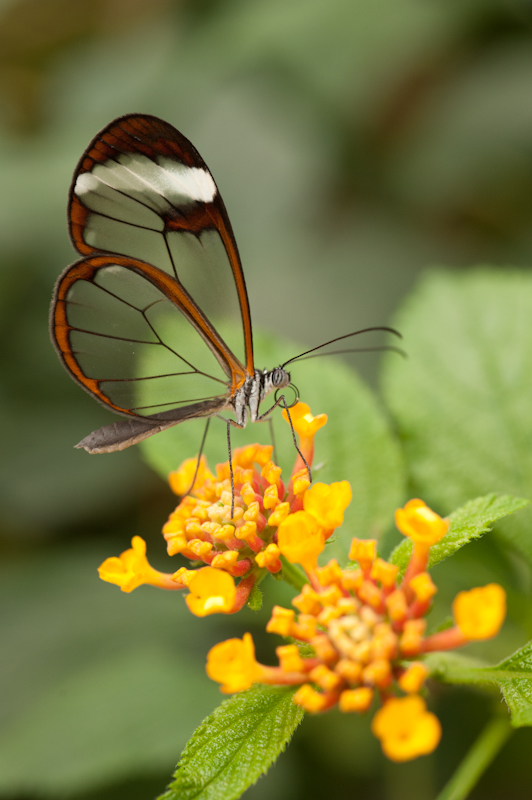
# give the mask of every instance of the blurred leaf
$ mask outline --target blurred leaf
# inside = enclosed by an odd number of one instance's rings
[[[451,514],[449,518],[449,530],[443,539],[431,547],[428,562],[429,568],[452,555],[469,542],[482,536],[490,530],[493,523],[506,516],[526,507],[530,501],[519,498],[491,494],[471,501]],[[411,539],[404,539],[394,550],[390,558],[390,562],[400,567],[401,575],[406,570],[413,547]]]
[[[459,684],[490,684],[498,686],[502,692],[510,711],[513,727],[532,726],[532,642],[530,642],[496,666],[486,667],[475,661],[456,654],[433,654],[428,657],[426,662],[430,669],[432,676],[446,683]]]
[[[283,66],[285,82],[292,80],[300,96],[305,91],[315,95],[313,104],[329,115],[328,126],[334,124],[335,114],[361,115],[375,104],[375,99],[386,80],[391,80],[446,42],[463,15],[461,7],[421,3],[417,0],[376,0],[370,7],[362,0],[331,0],[326,6],[319,0],[294,0],[290,4],[279,0],[259,0],[253,3],[234,3],[221,8],[223,13],[213,16],[194,45],[226,67],[250,70],[266,61]]]
[[[41,404],[38,410],[28,401],[3,405],[0,432],[3,444],[3,459],[0,466],[0,499],[2,507],[2,527],[10,536],[14,531],[34,535],[53,528],[83,521],[90,522],[131,503],[131,496],[140,497],[143,491],[155,484],[153,476],[149,474],[133,449],[124,453],[92,457],[83,451],[75,450],[74,445],[82,435],[103,422],[111,422],[110,415],[100,414],[98,407],[86,408],[83,404],[59,402]],[[65,394],[69,394],[70,384]]]
[[[409,358],[405,364],[387,358],[384,374],[384,388],[389,405],[395,417],[410,467],[413,491],[437,509],[447,513],[473,496],[494,492],[528,497],[532,489],[532,416],[530,409],[532,390],[532,276],[526,273],[490,270],[486,268],[462,275],[440,271],[429,273],[398,316],[396,324],[403,334]],[[532,514],[528,511],[501,524],[501,532],[507,541],[532,560]]]
[[[532,161],[528,144],[532,131],[532,116],[526,99],[532,77],[532,57],[528,40],[514,39],[509,41],[504,37],[465,65],[458,79],[447,81],[443,92],[436,82],[430,107],[421,108],[412,136],[405,138],[397,161],[389,173],[398,193],[426,213],[456,216],[467,226],[488,231],[515,234],[516,230],[529,228]]]
[[[229,800],[235,800],[264,773],[284,750],[304,715],[304,711],[292,702],[294,688],[281,688],[258,685],[227,700],[199,726],[188,743],[177,766],[176,779],[160,800]]]
[[[328,482],[349,479],[353,490],[353,500],[345,515],[345,522],[340,531],[341,544],[331,546],[329,553],[336,547],[345,556],[351,536],[380,536],[391,523],[393,510],[403,498],[403,474],[400,452],[373,394],[348,366],[332,358],[310,360],[293,365],[292,376],[300,391],[301,400],[309,404],[313,414],[328,413],[328,424],[316,436],[315,463],[325,462],[318,480]],[[192,420],[146,440],[140,445],[149,464],[164,477],[185,459],[197,454],[205,422]],[[303,350],[302,346],[290,345],[275,337],[255,334],[256,363],[274,366]],[[272,415],[278,458],[286,476],[291,470],[296,454],[288,425],[277,410]],[[205,449],[210,465],[227,459],[226,426],[213,419]],[[268,425],[250,425],[243,431],[235,430],[232,434],[232,448],[255,441],[270,442]],[[263,404],[264,411],[273,400],[269,398]]]
[[[131,776],[149,775],[172,769],[176,755],[194,728],[219,700],[218,688],[205,676],[203,666],[206,649],[224,636],[224,622],[202,624],[187,611],[181,593],[163,592],[142,587],[129,595],[97,579],[96,567],[106,556],[114,554],[116,545],[105,541],[91,547],[72,548],[64,554],[58,547],[46,554],[39,550],[28,558],[6,557],[0,571],[0,622],[2,634],[1,684],[5,686],[0,717],[0,793],[13,795],[36,794],[57,798],[58,794],[72,794]]]
[[[191,660],[175,657],[165,650],[142,647],[137,653],[130,648],[128,652],[95,660],[85,669],[81,669],[46,694],[13,724],[0,741],[0,788],[43,792],[70,791],[93,784],[101,784],[128,774],[148,775],[172,765],[172,755],[183,742],[191,721],[199,715],[199,705],[205,710],[210,703],[202,696],[205,682],[202,673]]]

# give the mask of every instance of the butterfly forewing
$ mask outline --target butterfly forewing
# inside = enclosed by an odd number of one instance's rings
[[[191,143],[170,125],[153,117],[130,116],[115,120],[95,138],[80,161],[72,182],[69,214],[71,233],[76,248],[84,255],[104,252],[120,254],[152,264],[174,278],[187,292],[210,321],[229,320],[231,324],[224,323],[227,346],[246,367],[249,374],[253,374],[252,342],[248,300],[237,248],[224,205],[210,171]]]

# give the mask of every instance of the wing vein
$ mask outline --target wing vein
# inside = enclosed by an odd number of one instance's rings
[[[141,410],[151,408],[155,408],[163,406],[174,406],[182,404],[186,404],[210,400],[214,400],[218,398],[223,397],[223,395],[216,395],[212,396],[196,398],[191,398],[186,400],[176,401],[161,403],[156,403],[144,406],[140,406],[132,407],[128,410]]]
[[[157,230],[157,229],[131,222],[123,219],[119,219],[112,216],[101,211],[94,211],[89,208],[89,215],[97,215],[117,222],[123,224],[140,229],[162,234],[162,232]],[[85,228],[91,229],[90,225],[86,223]]]
[[[169,256],[172,267],[176,281],[179,283],[179,280],[174,260],[173,256],[170,249],[167,234],[164,230],[162,233],[165,244],[166,249]]]
[[[121,162],[118,157],[110,156],[109,160],[113,161],[125,170],[137,180],[143,183],[150,188],[160,197],[171,206],[173,206],[165,195],[160,190],[160,189],[143,176],[135,172],[126,165]],[[147,158],[156,166],[160,166],[148,155],[141,153]],[[158,214],[164,220],[160,212],[146,205],[146,207]],[[117,152],[123,155],[126,151],[120,151],[117,147],[112,146]]]
[[[138,340],[126,337],[122,337],[109,334],[102,333],[72,326],[69,325],[70,330],[71,330],[105,338],[134,343],[135,344],[142,344],[159,346],[159,345],[164,343],[160,341],[154,342],[152,341]]]
[[[131,382],[164,378],[169,377],[188,375],[193,375],[198,373],[194,370],[189,372],[185,372],[171,373],[158,375],[154,375],[142,377],[126,378],[121,379],[117,378],[112,378],[100,379],[106,382]],[[210,375],[205,377],[211,377]],[[214,377],[213,380],[217,380]]]
[[[159,211],[126,191],[113,186],[100,175],[93,175],[101,183],[116,192],[141,205],[149,211],[163,219]],[[114,157],[110,157],[110,159],[127,171],[136,178],[146,184],[146,186],[156,189],[150,184],[141,176],[133,172]],[[159,196],[167,202],[169,202],[163,195],[156,191]],[[163,233],[160,231],[155,228],[147,228],[150,230],[154,230],[159,233]],[[101,212],[92,212],[96,214]]]
[[[178,353],[166,343],[161,338],[143,310],[142,314],[149,327],[157,338],[159,344],[163,345],[167,350],[175,355],[179,359],[193,370],[196,374],[205,376],[225,385],[227,385],[223,380],[197,369],[192,363]],[[151,307],[152,303],[148,308]]]
[[[131,308],[137,311],[142,314],[144,309],[139,308],[113,292],[105,287],[96,282],[94,278],[89,281],[100,290],[104,292]],[[75,301],[68,300],[67,303],[74,303]],[[87,304],[82,304],[89,308],[92,307]]]

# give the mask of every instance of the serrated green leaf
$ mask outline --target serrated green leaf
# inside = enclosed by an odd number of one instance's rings
[[[267,770],[285,748],[304,715],[303,710],[292,702],[294,688],[279,688],[258,685],[227,700],[199,726],[188,743],[178,763],[175,780],[160,800],[235,800]]]
[[[404,471],[399,447],[372,392],[354,372],[341,361],[333,358],[310,360],[293,365],[292,376],[300,391],[300,399],[309,404],[313,414],[328,413],[328,423],[316,436],[316,462],[326,461],[318,479],[324,482],[350,480],[354,497],[346,512],[344,524],[338,532],[340,541],[334,545],[335,552],[329,554],[345,558],[349,542],[354,535],[379,537],[390,524],[392,513],[404,497]],[[184,460],[198,452],[205,421],[193,420],[176,426],[140,443],[146,460],[164,478]],[[271,335],[255,334],[256,364],[272,367],[305,349],[302,345],[291,344]],[[285,475],[290,473],[296,456],[290,431],[277,408],[272,415],[278,459]],[[211,467],[227,459],[226,426],[214,418],[210,427],[205,449]],[[270,443],[269,425],[249,424],[244,431],[231,431],[233,448],[253,442]],[[268,407],[268,397],[262,410]]]
[[[500,686],[512,715],[512,724],[516,727],[532,725],[532,642],[529,643],[495,667],[488,668],[487,672],[491,675],[493,680]]]
[[[384,372],[384,391],[403,440],[415,493],[445,514],[472,497],[493,492],[529,497],[532,491],[532,415],[529,408],[532,388],[532,274],[523,272],[483,269],[461,274],[440,271],[429,273],[393,323],[403,332],[408,361],[399,363],[388,357]],[[528,512],[504,522],[500,530],[507,541],[532,561],[532,512]]]
[[[466,658],[458,654],[433,654],[427,657],[426,662],[430,669],[432,676],[445,683],[460,684],[497,685],[502,692],[510,711],[513,727],[532,726],[532,642],[530,642],[496,666],[484,666],[481,662]]]
[[[443,540],[431,547],[428,564],[429,568],[452,555],[469,542],[482,536],[490,530],[493,523],[527,506],[530,501],[520,498],[491,494],[471,501],[451,514],[449,518],[449,530]],[[400,567],[400,574],[404,573],[411,554],[413,545],[411,539],[405,539],[393,551],[389,560],[394,564]]]

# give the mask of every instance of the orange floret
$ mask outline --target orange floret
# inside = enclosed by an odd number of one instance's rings
[[[444,537],[448,530],[449,524],[448,520],[443,519],[429,508],[422,500],[414,499],[407,502],[403,509],[398,509],[395,513],[395,517],[396,525],[400,532],[411,539],[415,542],[432,545],[439,541]]]
[[[441,726],[436,716],[427,711],[425,701],[417,695],[413,695],[403,698],[390,698],[375,715],[372,722],[372,732],[380,740],[383,751],[393,761],[402,762],[414,759],[419,756],[431,753],[437,746],[441,737]]]
[[[206,670],[209,677],[217,682],[221,683],[221,691],[225,693],[234,693],[248,688],[261,677],[262,670],[255,658],[255,652],[252,638],[249,633],[245,633],[242,639],[235,638],[224,641],[214,646],[208,653]]]
[[[492,637],[498,633],[504,621],[506,613],[506,593],[500,585],[493,583],[486,586],[473,589],[469,591],[460,592],[456,597],[453,604],[453,613],[457,624],[464,636],[469,640],[484,640]]]
[[[317,562],[317,558],[324,548],[325,544],[322,531],[315,519],[305,511],[298,511],[286,518],[278,528],[278,545],[281,552],[291,563],[299,563],[305,568],[313,569]]]
[[[209,566],[196,571],[194,577],[188,584],[190,592],[185,599],[190,610],[197,616],[202,617],[216,613],[231,613],[235,602],[236,590],[233,578],[229,573],[223,570],[213,568]]]

